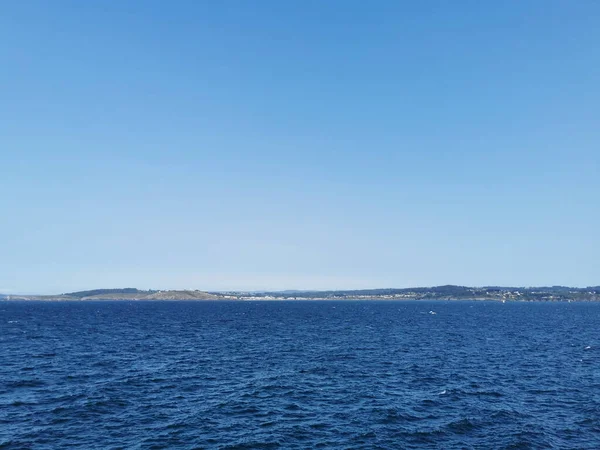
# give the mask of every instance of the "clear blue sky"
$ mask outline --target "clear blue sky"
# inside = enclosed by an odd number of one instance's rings
[[[46,293],[104,287],[231,289],[299,289],[395,287],[444,284],[489,285],[600,285],[600,2],[595,0],[433,1],[101,1],[11,1],[0,3],[0,292]]]

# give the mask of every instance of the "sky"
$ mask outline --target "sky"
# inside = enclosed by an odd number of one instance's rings
[[[11,0],[0,3],[0,293],[55,293],[97,288],[239,290],[403,287],[454,284],[475,286],[598,285],[600,244],[600,4],[597,0],[415,1],[283,1],[109,0],[104,2]]]

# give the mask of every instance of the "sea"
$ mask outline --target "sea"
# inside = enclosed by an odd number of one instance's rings
[[[24,302],[4,301],[0,303],[0,449],[514,449],[600,449],[600,303],[509,303],[474,301],[362,301],[114,302]]]

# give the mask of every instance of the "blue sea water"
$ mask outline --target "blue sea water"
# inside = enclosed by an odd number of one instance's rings
[[[114,449],[211,448],[234,449],[318,448],[371,449],[420,448],[461,449],[600,448],[600,304],[495,303],[491,302],[110,302],[82,303],[0,302],[0,449]]]

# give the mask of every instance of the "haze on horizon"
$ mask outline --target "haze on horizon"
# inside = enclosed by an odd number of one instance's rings
[[[0,6],[0,256],[0,293],[57,293],[85,289],[119,287],[219,290],[342,289],[426,286],[449,284],[475,286],[598,285],[597,256],[600,252],[600,49],[600,1],[409,2],[383,1],[277,2],[216,2],[174,1],[81,2],[5,1]]]

